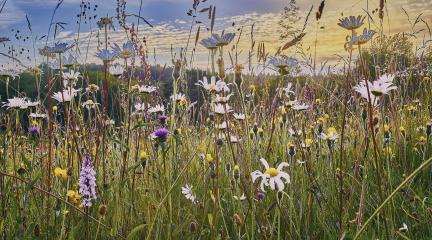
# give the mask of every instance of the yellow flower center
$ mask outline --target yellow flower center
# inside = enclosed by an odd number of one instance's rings
[[[130,51],[128,50],[123,50],[122,52],[121,50],[121,55],[125,56],[129,56],[130,55]]]
[[[265,173],[271,175],[269,176],[274,177],[278,175],[279,173],[279,171],[275,168],[270,168],[266,170]]]

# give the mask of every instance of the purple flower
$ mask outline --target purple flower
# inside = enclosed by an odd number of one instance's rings
[[[258,201],[262,201],[264,199],[265,195],[263,192],[259,192],[256,194],[256,198]]]
[[[97,199],[96,194],[96,173],[92,165],[92,162],[89,154],[88,153],[82,163],[79,180],[79,193],[81,194],[82,198],[82,205],[86,207],[90,207],[92,206],[92,202],[90,201]]]
[[[167,141],[166,140],[168,136],[169,132],[166,128],[159,128],[155,130],[153,134],[154,138],[155,138],[161,142]]]
[[[37,127],[30,127],[28,131],[29,131],[30,135],[33,137],[38,137],[40,134],[40,129]]]
[[[158,118],[158,120],[159,120],[161,124],[165,124],[167,118],[168,117],[164,115],[160,115]]]

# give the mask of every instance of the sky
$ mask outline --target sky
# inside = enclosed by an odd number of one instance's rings
[[[281,11],[289,0],[207,0],[199,9],[212,5],[216,5],[216,15],[215,28],[217,32],[225,31],[239,33],[238,28],[243,27],[242,37],[239,44],[241,50],[240,61],[246,63],[251,43],[251,29],[254,24],[254,39],[256,43],[264,42],[267,51],[272,54],[289,39],[283,41],[279,40],[280,30],[278,23]],[[323,15],[320,21],[315,20],[315,13],[322,0],[298,0],[299,14],[301,18],[297,27],[301,28],[309,10],[313,5],[313,11],[306,28],[306,35],[303,42],[303,50],[309,53],[313,53],[315,49],[315,39],[318,63],[337,64],[340,55],[347,55],[344,49],[344,45],[348,32],[337,25],[338,19],[344,16],[365,14],[368,8],[370,13],[379,6],[379,0],[326,0]],[[171,44],[175,50],[186,45],[190,30],[191,18],[185,14],[191,7],[193,0],[143,0],[141,15],[150,22],[154,28],[144,25],[140,26],[140,36],[146,38],[152,64],[162,64],[170,62]],[[33,50],[46,44],[46,39],[37,41],[34,49],[31,40],[23,41],[27,36],[35,36],[39,38],[47,34],[51,17],[58,0],[7,0],[6,4],[0,15],[0,37],[9,37],[12,41],[0,46],[0,53],[8,53],[12,47],[18,52],[20,48],[24,53],[17,57],[27,65],[32,65],[41,60],[39,56],[33,57]],[[81,25],[79,31],[77,22],[81,0],[64,0],[54,17],[54,22],[63,22],[64,29],[58,28],[57,40],[53,39],[54,26],[47,43],[51,45],[54,41],[71,42],[77,38],[78,30],[80,38],[79,44],[81,52],[87,52],[80,57],[81,61],[98,63],[98,59],[94,57],[96,51],[98,30],[94,20]],[[420,18],[432,26],[432,0],[391,0],[386,5],[386,14],[383,25],[384,34],[392,34],[399,32],[413,32],[425,29],[419,33],[420,38],[431,39],[425,23],[421,22],[412,27],[418,15],[422,14]],[[97,19],[103,16],[115,16],[116,0],[87,0],[91,5],[90,15],[97,15]],[[208,52],[201,46],[197,46],[194,63],[201,68],[208,65]],[[116,22],[116,31],[110,31],[110,42],[123,43],[128,41]],[[208,37],[209,33],[206,29],[209,25],[209,21],[204,13],[197,17],[202,22],[201,38]],[[139,12],[140,0],[127,0],[127,12],[134,14]],[[381,28],[377,14],[371,14],[372,19],[363,26],[377,30]],[[0,57],[0,68],[12,67],[10,60],[4,57]],[[289,50],[283,53],[302,59],[301,54]],[[26,15],[31,23],[32,33],[28,30]],[[15,40],[18,29],[21,40]],[[194,41],[196,27],[191,35]],[[33,61],[28,61],[25,56],[30,56]],[[127,19],[135,23],[136,18]],[[98,5],[95,12],[94,5]],[[231,27],[234,21],[236,26]],[[152,55],[156,51],[156,57]]]

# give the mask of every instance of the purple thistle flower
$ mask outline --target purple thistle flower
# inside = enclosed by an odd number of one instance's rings
[[[89,154],[88,153],[82,163],[79,180],[79,193],[81,194],[82,198],[82,202],[83,206],[87,207],[91,207],[92,206],[92,202],[90,201],[97,199],[96,194],[96,173],[92,165],[92,162]]]
[[[166,115],[161,115],[158,117],[158,121],[159,120],[161,124],[165,124],[167,117]]]
[[[159,128],[155,130],[153,134],[156,139],[162,142],[166,141],[167,137],[168,137],[169,131],[165,128]]]
[[[28,131],[29,131],[30,135],[34,137],[38,137],[40,134],[40,129],[37,127],[30,127]]]

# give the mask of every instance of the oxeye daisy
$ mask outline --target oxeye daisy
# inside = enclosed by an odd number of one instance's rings
[[[269,165],[267,161],[263,158],[260,159],[260,160],[266,170],[263,172],[257,170],[251,173],[253,183],[254,182],[261,177],[261,181],[260,186],[262,191],[265,192],[265,187],[268,186],[273,190],[277,189],[279,191],[283,191],[285,187],[285,184],[289,184],[290,182],[290,177],[287,173],[282,170],[285,167],[290,165],[286,162],[283,162],[279,164],[277,168],[271,167]]]
[[[348,30],[354,30],[362,26],[364,22],[365,17],[360,15],[356,17],[355,16],[351,16],[340,19],[338,25]]]
[[[120,47],[117,43],[114,43],[113,52],[114,53],[119,57],[123,59],[127,59],[132,57],[135,56],[135,51],[133,43],[130,41],[129,41],[126,43],[122,45],[124,46]]]
[[[109,73],[114,76],[116,77],[121,76],[124,72],[125,69],[120,65],[114,65],[109,67]]]
[[[190,185],[186,184],[185,186],[181,188],[182,193],[185,197],[185,198],[189,200],[194,204],[196,203],[196,198],[192,191],[192,185]]]
[[[217,34],[212,34],[212,38],[215,40],[217,46],[225,46],[229,44],[234,38],[235,37],[235,33],[226,33],[221,35]]]
[[[227,104],[222,104],[218,103],[220,104],[215,104],[213,107],[213,111],[217,114],[223,115],[227,113],[229,113],[233,111],[231,107]]]

